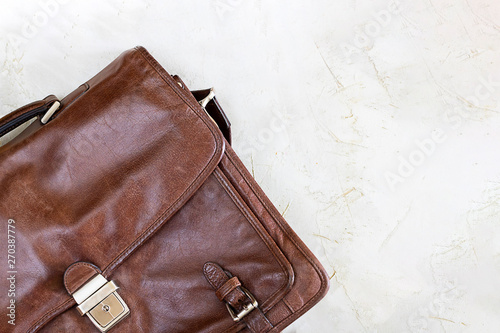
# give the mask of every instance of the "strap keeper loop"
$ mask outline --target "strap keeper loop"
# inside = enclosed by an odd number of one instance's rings
[[[239,279],[235,276],[228,280],[216,291],[216,295],[220,301],[224,301],[225,297],[230,293],[236,288],[241,286]]]

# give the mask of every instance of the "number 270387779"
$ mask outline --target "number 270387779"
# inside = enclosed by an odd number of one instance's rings
[[[9,219],[8,222],[8,232],[7,236],[8,240],[8,265],[9,271],[14,271],[16,266],[16,260],[15,256],[16,252],[16,245],[15,226],[15,222],[13,219]]]
[[[16,231],[15,220],[10,219],[8,220],[7,231],[7,279],[9,283],[9,287],[7,293],[9,300],[9,305],[7,308],[8,312],[7,315],[9,324],[15,325],[16,313],[16,276],[17,272],[16,267]]]

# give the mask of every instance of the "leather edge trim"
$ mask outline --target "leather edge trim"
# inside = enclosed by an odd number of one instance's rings
[[[139,46],[131,50],[130,54],[138,53],[145,59],[145,63],[152,67],[157,73],[181,99],[206,125],[214,137],[215,145],[213,154],[209,161],[187,188],[183,194],[172,204],[132,242],[113,259],[110,263],[106,264],[102,270],[102,275],[107,278],[110,276],[113,271],[143,243],[148,239],[167,221],[166,216],[182,207],[179,203],[184,199],[187,200],[186,193],[192,193],[203,184],[203,182],[217,166],[225,152],[225,142],[220,132],[212,121],[208,117],[197,103],[193,103],[194,97],[191,100],[186,97],[187,93],[180,88],[166,71],[153,57],[145,48]],[[62,303],[48,311],[41,317],[33,322],[27,332],[32,333],[37,331],[55,317],[76,304],[69,295],[68,298]],[[197,187],[194,191],[192,187]],[[100,72],[94,76],[95,78]],[[204,180],[200,180],[203,176]]]
[[[233,202],[238,208],[255,231],[267,247],[280,266],[285,276],[285,282],[273,294],[269,295],[265,301],[261,302],[260,306],[263,310],[267,311],[279,301],[280,297],[284,296],[291,288],[294,282],[295,275],[291,264],[262,224],[241,197],[237,191],[219,168],[218,166],[214,171],[214,175],[217,180],[225,190]]]
[[[255,180],[249,180],[248,175],[241,171],[242,169],[247,170],[234,151],[229,147],[225,153],[231,163],[241,176],[264,207],[273,218],[277,225],[303,255],[315,270],[321,282],[321,285],[316,294],[299,309],[275,325],[271,332],[279,332],[294,321],[301,316],[321,300],[325,296],[329,289],[329,278],[323,266],[312,252],[291,228],[274,206],[268,204],[269,200]]]
[[[28,330],[27,333],[33,333],[37,331],[41,328],[49,321],[56,316],[59,315],[76,304],[76,302],[72,297],[68,297],[64,302],[48,311],[33,324],[31,326]],[[46,321],[44,320],[49,319]]]
[[[212,156],[208,162],[187,188],[177,199],[174,203],[160,214],[153,223],[150,224],[140,235],[109,263],[104,266],[103,275],[107,277],[134,251],[154,233],[166,222],[166,216],[180,208],[178,203],[184,200],[188,193],[192,193],[201,186],[204,181],[216,167],[222,158],[225,150],[225,145],[221,133],[215,128],[215,124],[200,110],[201,106],[194,107],[195,103],[185,98],[184,93],[171,76],[166,71],[152,56],[145,48],[138,46],[134,50],[140,54],[146,61],[170,87],[190,108],[205,124],[212,133],[215,143],[214,151]],[[197,189],[193,190],[194,186]]]

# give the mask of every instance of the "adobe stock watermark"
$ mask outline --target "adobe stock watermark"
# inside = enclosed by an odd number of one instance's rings
[[[496,90],[500,85],[500,80],[494,81],[493,75],[491,73],[488,78],[480,77],[479,80],[480,84],[476,87],[474,91],[474,95],[464,98],[471,108],[479,106],[480,102],[489,99]],[[454,130],[457,130],[463,124],[463,120],[471,117],[471,113],[470,109],[456,107],[451,110],[445,113],[445,121],[449,123]]]
[[[358,25],[355,29],[355,35],[351,43],[342,43],[339,45],[345,56],[349,61],[354,54],[362,54],[363,50],[373,46],[373,39],[380,35],[384,28],[390,25],[393,19],[393,17],[399,13],[399,7],[400,3],[399,0],[392,0],[386,8],[371,14],[373,19],[365,23],[362,27]]]
[[[413,312],[408,319],[407,324],[410,332],[428,332],[431,328],[430,320],[438,321],[443,320],[447,321],[448,319],[444,318],[447,306],[452,304],[462,296],[463,290],[461,290],[455,281],[446,281],[440,286],[438,291],[434,294],[434,298],[426,305]]]
[[[269,122],[267,126],[259,130],[258,134],[254,137],[249,139],[248,141],[244,141],[238,148],[238,150],[242,157],[254,156],[257,152],[261,151],[268,145],[275,140],[277,135],[282,132],[286,130],[285,119],[283,115],[279,111],[273,110],[273,115]]]
[[[439,145],[445,142],[449,136],[443,128],[435,128],[427,138],[415,141],[415,148],[406,157],[399,155],[398,158],[399,163],[396,172],[388,171],[384,172],[384,177],[389,188],[394,192],[398,184],[402,183],[414,174],[417,168],[423,165],[437,149]],[[489,78],[479,77],[480,84],[474,89],[474,95],[464,98],[471,108],[476,107],[483,101],[491,97],[492,95],[500,85],[500,81],[495,80],[490,73]],[[445,120],[454,131],[458,130],[464,122],[464,119],[470,118],[472,115],[471,111],[465,108],[455,107],[444,114]]]
[[[69,3],[69,0],[42,0],[38,2],[39,8],[29,19],[25,19],[20,29],[20,33],[8,33],[7,36],[9,43],[16,49],[20,49],[22,45],[26,43],[37,36],[42,28],[48,25],[52,18],[53,18],[60,12],[60,6]]]
[[[6,295],[8,300],[7,313],[7,321],[9,325],[15,326],[16,322],[16,285],[17,275],[16,252],[16,221],[10,218],[7,222],[7,236],[6,234],[7,242],[7,272],[8,290],[6,291]]]
[[[243,0],[216,0],[215,3],[215,10],[220,20],[221,19],[222,20],[227,13],[233,11],[243,3]]]
[[[387,171],[384,175],[387,183],[393,192],[395,191],[396,185],[403,182],[407,178],[411,177],[415,172],[416,168],[424,164],[425,161],[435,152],[437,145],[438,145],[446,141],[448,137],[442,128],[435,128],[432,132],[429,138],[415,141],[416,148],[409,153],[408,157],[398,156],[399,164],[397,169],[397,173]]]

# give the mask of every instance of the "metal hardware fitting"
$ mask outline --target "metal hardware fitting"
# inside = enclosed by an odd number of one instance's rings
[[[202,108],[212,121],[213,122],[217,125],[217,124],[213,118],[210,115],[206,109],[206,107],[208,104],[215,96],[214,87],[210,88],[209,94],[206,97],[199,101],[199,103]]]
[[[129,308],[117,292],[119,288],[114,281],[107,281],[100,273],[71,295],[78,304],[77,309],[82,316],[87,315],[94,325],[102,332],[106,332],[110,329],[130,313]]]
[[[215,96],[214,88],[210,88],[209,94],[203,99],[199,101],[199,105],[200,104],[204,110],[207,105]]]
[[[253,310],[258,307],[258,303],[254,296],[247,289],[243,287],[240,287],[241,289],[250,300],[252,302],[244,306],[243,310],[236,314],[233,308],[227,303],[226,304],[227,309],[232,318],[235,322],[239,322],[242,319]]]
[[[44,115],[41,120],[42,125],[43,124],[46,124],[50,119],[54,113],[58,110],[61,104],[59,101],[55,101],[49,109]]]

